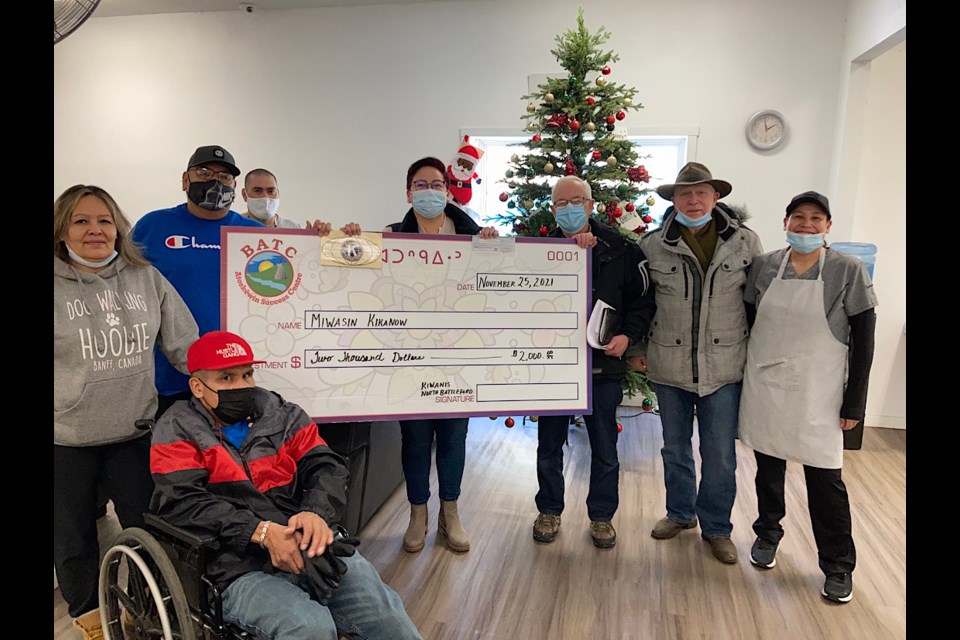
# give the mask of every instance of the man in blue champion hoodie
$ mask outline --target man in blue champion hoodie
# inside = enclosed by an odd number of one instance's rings
[[[186,195],[186,202],[174,207],[152,211],[138,220],[132,234],[132,239],[141,246],[146,257],[171,283],[186,303],[198,325],[200,335],[220,329],[220,229],[225,226],[263,227],[262,223],[246,218],[231,209],[236,193],[236,177],[241,173],[231,153],[218,144],[198,147],[190,158],[182,175],[182,189]],[[157,419],[176,400],[191,398],[187,376],[175,369],[160,352],[155,357],[158,398]]]

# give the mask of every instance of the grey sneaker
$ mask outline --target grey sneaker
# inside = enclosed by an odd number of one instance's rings
[[[778,543],[773,543],[758,537],[751,548],[750,555],[750,560],[752,564],[762,569],[768,569],[773,568],[776,564],[776,555],[778,548]]]
[[[831,601],[839,603],[847,603],[852,599],[853,591],[852,573],[840,573],[838,574],[832,574],[827,576],[821,594],[825,598]]]
[[[687,523],[683,523],[675,521],[665,516],[657,522],[650,535],[656,539],[667,539],[675,537],[681,531],[685,529],[691,529],[697,526],[697,519],[695,518],[691,521]]]
[[[550,543],[554,541],[558,534],[561,523],[561,519],[560,515],[547,514],[541,512],[536,519],[533,528],[533,536],[534,540],[544,543]]]
[[[592,541],[595,546],[599,548],[610,548],[616,545],[616,531],[610,521],[591,521],[590,528]]]

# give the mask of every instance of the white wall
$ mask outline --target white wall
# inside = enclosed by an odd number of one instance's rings
[[[852,238],[858,241],[873,243],[878,247],[874,276],[874,286],[880,304],[877,308],[876,348],[868,397],[866,424],[900,427],[906,427],[906,337],[904,333],[906,318],[906,182],[905,81],[906,55],[904,42],[871,61],[862,127],[864,131],[853,220]]]
[[[55,48],[54,196],[74,182],[95,182],[111,191],[134,219],[149,210],[182,202],[179,177],[194,147],[218,142],[230,149],[243,171],[262,165],[279,174],[283,214],[298,220],[319,217],[340,224],[354,218],[372,229],[397,219],[406,207],[403,191],[406,166],[421,155],[453,156],[461,127],[522,127],[528,74],[554,72],[560,67],[550,53],[556,34],[576,27],[576,0],[513,2],[492,0],[293,10],[93,18]],[[766,246],[782,243],[781,210],[792,194],[810,188],[825,189],[830,170],[824,158],[831,142],[839,79],[838,59],[843,41],[844,4],[833,1],[600,0],[586,4],[585,19],[591,30],[603,24],[614,34],[606,46],[620,54],[610,79],[637,87],[645,108],[623,121],[628,127],[699,126],[699,160],[735,186],[729,202],[747,204]],[[762,108],[774,108],[785,114],[793,136],[777,153],[763,155],[750,150],[743,135],[747,116]],[[817,39],[783,37],[786,24]],[[816,88],[801,94],[797,86]]]
[[[558,72],[559,66],[550,53],[556,34],[576,27],[577,0],[478,0],[276,11],[177,14],[93,18],[54,48],[54,197],[75,182],[97,183],[111,192],[134,220],[153,209],[181,203],[180,175],[194,147],[220,143],[232,152],[243,172],[261,165],[279,174],[283,215],[301,221],[320,217],[339,226],[352,219],[373,230],[398,219],[406,209],[403,190],[406,166],[424,154],[447,159],[455,153],[461,128],[521,128],[528,74]],[[624,120],[626,127],[698,127],[698,160],[735,187],[727,202],[746,205],[766,249],[783,246],[782,209],[793,194],[811,188],[828,194],[838,211],[854,211],[858,195],[863,86],[851,71],[851,63],[905,30],[905,3],[889,0],[595,0],[585,4],[585,20],[591,31],[604,24],[613,34],[604,47],[621,55],[609,79],[635,87],[645,108]],[[785,114],[790,139],[775,152],[754,152],[743,136],[747,117],[765,107]],[[854,240],[854,217],[839,215],[831,240]],[[881,247],[877,270],[893,268],[894,249]],[[897,360],[883,351],[899,347],[878,342],[877,362]],[[873,380],[869,409],[880,385]],[[885,293],[880,304],[893,306]]]

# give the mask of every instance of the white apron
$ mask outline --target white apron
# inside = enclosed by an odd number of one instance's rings
[[[843,461],[843,433],[840,427],[840,411],[847,372],[847,346],[838,341],[831,331],[825,314],[822,274],[826,250],[821,251],[817,280],[782,279],[791,252],[788,250],[773,281],[761,299],[754,325],[749,338],[739,417],[739,436],[743,443],[765,454],[819,468],[840,469]]]

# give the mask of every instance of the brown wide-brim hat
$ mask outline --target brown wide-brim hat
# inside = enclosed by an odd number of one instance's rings
[[[672,200],[676,187],[681,186],[705,183],[709,183],[719,194],[720,199],[726,196],[732,191],[732,185],[728,182],[721,180],[713,179],[712,174],[706,166],[700,163],[694,162],[689,162],[680,170],[675,183],[660,185],[656,191],[658,195],[667,200]]]

